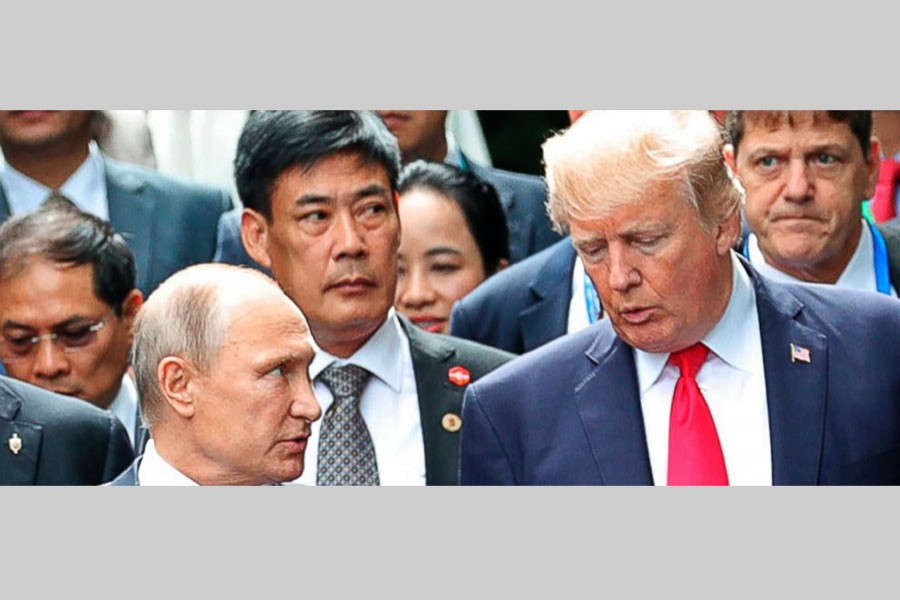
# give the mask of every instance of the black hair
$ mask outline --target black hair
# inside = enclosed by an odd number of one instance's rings
[[[298,166],[305,170],[311,169],[318,161],[338,153],[357,154],[363,162],[382,165],[387,172],[392,192],[396,189],[400,166],[400,152],[397,140],[373,111],[252,111],[239,139],[234,165],[237,190],[244,206],[258,212],[271,221],[272,215],[271,195],[276,180],[287,169]]]
[[[420,160],[409,164],[401,172],[398,188],[400,195],[415,188],[428,189],[446,196],[460,208],[468,228],[479,248],[486,277],[493,274],[499,269],[501,259],[509,260],[508,226],[505,214],[497,193],[493,186],[469,172],[447,164],[439,163],[431,163]]]
[[[57,263],[75,266],[90,264],[93,268],[93,291],[98,298],[114,309],[121,318],[123,302],[136,286],[136,267],[133,253],[121,235],[115,232],[109,223],[82,211],[69,201],[60,197],[52,197],[33,212],[14,216],[0,226],[0,277],[4,278],[17,273],[26,267],[32,258],[41,257]]]

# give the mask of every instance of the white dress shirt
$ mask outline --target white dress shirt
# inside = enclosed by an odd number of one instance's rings
[[[139,401],[136,387],[130,376],[127,373],[123,378],[119,391],[115,398],[107,409],[116,416],[126,429],[133,448],[135,444],[135,440],[137,423],[137,414]]]
[[[874,243],[872,233],[867,223],[863,222],[862,231],[859,242],[855,251],[844,270],[834,285],[840,288],[877,292],[877,285],[874,262]],[[803,283],[803,281],[785,273],[768,264],[759,248],[758,239],[753,233],[748,238],[748,253],[751,264],[762,274],[777,281],[796,283]],[[898,297],[896,290],[891,284],[891,296]]]
[[[73,173],[59,189],[60,193],[65,196],[82,210],[105,220],[109,220],[109,212],[105,169],[102,156],[95,142],[90,142],[88,156],[78,169]],[[38,208],[51,194],[53,190],[20,172],[4,161],[0,161],[0,183],[2,183],[10,210],[13,215],[30,212]]]
[[[733,290],[723,316],[702,341],[711,351],[695,379],[710,409],[722,447],[730,485],[772,485],[772,469],[770,435],[761,338],[755,294],[751,280],[736,256],[732,252]],[[669,354],[648,353],[635,349],[635,362],[652,473],[655,485],[667,485],[669,423],[670,411],[676,383],[680,375],[678,368],[668,364]]]
[[[179,471],[161,457],[155,447],[154,441],[149,439],[138,467],[138,481],[141,486],[195,486],[199,485]]]
[[[424,444],[416,383],[409,343],[393,307],[386,321],[360,349],[347,359],[339,359],[318,348],[309,370],[310,377],[314,379],[314,389],[324,417],[313,423],[306,450],[304,474],[294,482],[305,485],[316,485],[319,432],[325,415],[334,400],[330,389],[316,377],[335,362],[339,365],[352,364],[363,368],[373,374],[360,399],[360,409],[374,444],[381,485],[425,485],[426,479]]]

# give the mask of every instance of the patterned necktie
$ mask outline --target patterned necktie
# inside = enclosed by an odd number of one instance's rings
[[[323,420],[319,437],[317,477],[317,486],[337,485],[380,485],[375,451],[371,436],[362,416],[359,405],[360,397],[372,374],[356,365],[347,365],[342,367],[330,366],[319,377],[332,391],[334,399]]]
[[[699,343],[670,355],[669,362],[679,368],[680,376],[676,384],[670,415],[668,468],[668,485],[728,485],[728,477],[720,442],[712,416],[695,378],[709,352],[707,347]]]

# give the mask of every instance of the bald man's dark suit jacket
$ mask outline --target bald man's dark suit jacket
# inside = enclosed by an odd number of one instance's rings
[[[19,381],[0,376],[0,485],[100,485],[113,479],[132,462],[134,457],[126,430],[116,417],[83,401],[55,394]]]
[[[146,295],[153,291],[160,283],[173,273],[190,265],[212,261],[216,248],[216,235],[219,217],[232,206],[227,192],[203,185],[168,177],[147,169],[123,163],[104,157],[110,223],[127,241],[135,256],[137,271],[137,287]],[[9,217],[10,211],[5,192],[0,185],[0,222]]]
[[[745,264],[756,291],[768,404],[773,482],[777,485],[900,485],[900,316],[898,300],[869,292],[847,291],[828,286],[784,284],[766,280]],[[462,415],[466,423],[461,442],[461,484],[512,485],[653,485],[632,348],[618,338],[607,319],[585,330],[559,339],[501,368],[468,389]],[[792,360],[791,345],[809,349],[809,362]]]

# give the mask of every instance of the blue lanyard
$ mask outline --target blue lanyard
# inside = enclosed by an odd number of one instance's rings
[[[886,243],[881,233],[870,221],[865,220],[872,234],[874,244],[874,264],[876,280],[876,287],[878,292],[887,295],[891,295],[891,287]]]
[[[592,324],[596,322],[602,315],[602,308],[600,304],[599,297],[593,284],[585,272],[584,279],[584,295],[589,323]]]
[[[878,292],[887,295],[891,295],[891,287],[886,243],[881,233],[868,219],[864,219],[872,235],[874,250],[874,267],[876,279],[876,288]],[[749,234],[743,245],[742,252],[745,258],[749,259]]]

